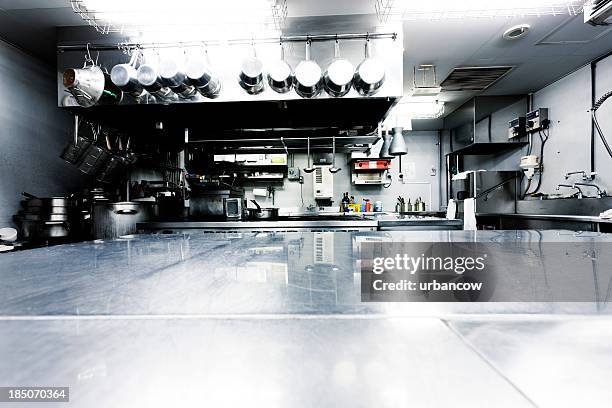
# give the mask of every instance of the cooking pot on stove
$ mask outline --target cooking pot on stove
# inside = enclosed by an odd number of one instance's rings
[[[279,210],[278,208],[263,208],[254,200],[250,200],[257,208],[247,208],[248,216],[249,219],[258,220],[272,220],[278,218]]]

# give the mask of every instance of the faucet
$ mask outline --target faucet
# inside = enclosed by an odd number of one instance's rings
[[[566,180],[570,178],[570,176],[577,174],[581,174],[582,176],[582,180],[585,181],[591,178],[591,179],[599,173],[595,172],[590,172],[588,173],[584,171],[574,171],[566,173],[565,178]]]
[[[594,184],[586,183],[574,183],[574,185],[586,186],[596,188],[597,190],[597,198],[607,197],[607,193],[604,191],[602,191],[600,187]]]
[[[578,190],[577,194],[577,198],[580,199],[584,198],[583,197],[583,193],[582,189],[575,184],[569,185],[571,184],[558,184],[556,188],[557,191],[561,190],[560,189],[560,187],[572,188]]]

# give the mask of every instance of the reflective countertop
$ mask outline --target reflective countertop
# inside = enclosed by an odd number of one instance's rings
[[[138,235],[130,238],[55,246],[0,255],[0,386],[70,386],[71,403],[56,406],[94,407],[241,406],[408,407],[577,406],[588,393],[590,406],[606,405],[611,393],[598,382],[579,381],[585,375],[608,379],[612,371],[612,325],[608,303],[609,282],[600,282],[598,301],[575,303],[361,303],[356,250],[358,242],[386,240],[396,242],[502,242],[510,247],[517,242],[594,242],[612,242],[612,235],[563,231],[479,231],[268,233],[192,233],[165,235]],[[535,359],[534,353],[563,353],[562,365],[552,365],[549,358]],[[588,373],[573,369],[576,360]],[[537,368],[539,376],[523,377]],[[552,388],[564,389],[556,395]]]

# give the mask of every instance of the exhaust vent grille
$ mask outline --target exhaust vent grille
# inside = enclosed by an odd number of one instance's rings
[[[455,68],[441,84],[443,91],[481,91],[488,88],[508,73],[514,67],[506,66],[496,66],[492,67],[465,67]]]

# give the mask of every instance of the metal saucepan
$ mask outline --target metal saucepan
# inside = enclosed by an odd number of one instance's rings
[[[278,218],[279,208],[262,208],[254,199],[250,201],[257,207],[255,209],[247,208],[248,214],[249,219],[261,220],[272,220]]]
[[[96,105],[103,95],[105,83],[105,78],[104,73],[100,67],[94,65],[78,69],[74,68],[66,69],[63,74],[63,84],[76,99],[81,107],[90,107]]]
[[[64,149],[60,156],[62,159],[71,164],[76,164],[84,155],[87,150],[91,144],[91,141],[81,136],[77,136],[77,140],[76,145],[74,142],[70,142]]]
[[[211,99],[219,96],[221,88],[221,83],[217,76],[213,72],[208,62],[203,58],[199,57],[195,58],[195,57],[188,60],[185,68],[185,72],[191,84],[195,86],[199,93],[203,96]]]
[[[78,167],[80,171],[88,175],[94,175],[104,168],[109,159],[111,158],[112,154],[108,151],[92,144],[88,148],[77,163],[77,167]]]
[[[22,195],[27,198],[24,204],[26,208],[35,207],[71,207],[75,205],[75,199],[68,197],[50,197],[40,198],[29,193],[23,191]]]
[[[137,71],[137,78],[139,83],[152,95],[156,98],[158,98],[163,101],[169,101],[178,99],[176,95],[171,91],[169,87],[165,86],[156,68],[149,64],[142,64]]]
[[[110,74],[112,82],[124,92],[136,98],[141,97],[145,91],[142,85],[138,82],[136,69],[130,64],[118,64],[113,67]]]
[[[178,65],[174,59],[165,59],[160,64],[160,76],[163,83],[167,86],[182,99],[188,99],[193,98],[196,94],[196,88],[190,84],[186,75],[180,70]]]
[[[70,223],[63,221],[42,221],[22,220],[20,223],[22,237],[28,240],[43,240],[55,238],[64,238],[69,236],[70,232]]]
[[[324,85],[328,94],[333,97],[341,97],[345,95],[350,91],[355,73],[353,64],[346,59],[339,57],[339,43],[336,39],[334,46],[334,60],[327,69],[324,76]]]
[[[72,68],[65,70],[63,76],[63,83],[66,88],[75,98],[81,107],[90,107],[98,104],[105,105],[112,105],[121,103],[123,95],[122,91],[112,82],[110,76],[99,67],[95,65],[91,65],[80,69]]]
[[[294,81],[294,77],[292,67],[284,60],[284,48],[281,42],[281,56],[280,60],[273,62],[268,69],[268,83],[273,90],[278,93],[286,93],[292,88]]]
[[[263,63],[256,55],[255,49],[253,46],[253,56],[248,57],[243,60],[239,77],[239,83],[241,87],[247,91],[247,93],[254,95],[260,93],[264,90],[265,86],[263,75]]]
[[[365,59],[358,66],[355,73],[353,86],[358,92],[360,94],[364,96],[370,96],[376,93],[384,83],[385,77],[385,69],[383,64],[377,59],[371,56],[371,44],[369,40],[366,40],[365,49]]]
[[[305,60],[301,61],[296,68],[295,73],[295,89],[297,94],[304,98],[313,98],[320,94],[323,82],[322,71],[319,65],[314,61],[310,60],[310,52],[311,42],[310,40],[306,42],[306,51]]]

